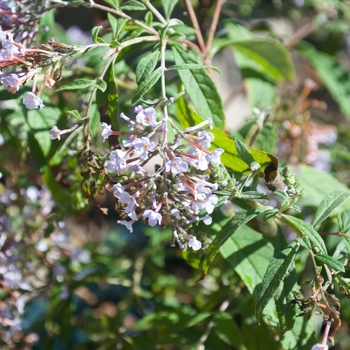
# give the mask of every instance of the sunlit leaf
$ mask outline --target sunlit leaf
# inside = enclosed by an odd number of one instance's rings
[[[350,191],[345,192],[343,191],[337,191],[329,194],[325,197],[319,205],[312,223],[312,226],[316,229],[318,229],[322,222],[330,216],[333,211],[344,203],[350,196]]]
[[[215,139],[212,143],[212,148],[221,148],[225,151],[221,156],[222,163],[228,168],[236,172],[240,172],[250,171],[245,162],[239,157],[236,147],[235,140],[223,132],[214,127],[210,132],[214,135]],[[176,101],[177,111],[177,116],[182,126],[185,128],[204,122],[191,107],[187,105],[183,97],[181,97]],[[261,174],[263,175],[266,168],[270,166],[277,171],[278,161],[276,157],[267,153],[249,147],[249,150],[255,162],[259,163],[261,167]]]
[[[214,124],[217,128],[223,130],[225,123],[225,116],[222,101],[214,82],[205,69],[188,70],[184,69],[185,70],[179,70],[178,73],[188,95],[197,113],[204,119],[211,118]],[[173,46],[173,52],[176,65],[182,66],[186,64],[199,64],[194,59],[194,58],[184,51]]]

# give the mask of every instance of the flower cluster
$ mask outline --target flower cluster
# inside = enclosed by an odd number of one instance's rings
[[[118,201],[122,218],[118,223],[124,225],[132,232],[134,223],[141,219],[145,220],[150,226],[170,224],[174,239],[182,249],[185,243],[194,250],[201,250],[201,242],[187,233],[185,228],[202,219],[205,224],[211,224],[211,215],[218,202],[218,197],[214,192],[219,188],[210,169],[210,163],[220,164],[220,156],[224,151],[220,149],[208,151],[215,136],[206,130],[212,128],[211,120],[205,121],[196,126],[180,131],[169,118],[165,118],[161,121],[157,122],[155,109],[151,107],[147,108],[138,105],[134,110],[136,117],[134,121],[122,113],[120,117],[129,123],[129,132],[120,132],[112,130],[110,125],[103,123],[102,135],[105,141],[110,135],[119,134],[128,135],[127,139],[123,140],[121,147],[111,152],[105,166],[115,183],[109,187]],[[169,125],[173,130],[175,136],[170,143],[168,139]],[[154,160],[155,169],[153,172],[151,164]]]
[[[52,88],[55,83],[54,75],[56,71],[65,61],[68,57],[82,49],[77,47],[78,46],[58,44],[52,39],[47,44],[43,44],[37,47],[28,48],[20,42],[16,41],[11,31],[3,31],[0,26],[0,69],[4,72],[0,74],[0,82],[9,93],[14,94],[29,80],[33,80],[32,92],[27,92],[27,96],[21,100],[27,109],[42,109],[44,105],[40,95],[44,87]],[[37,77],[45,68],[45,73],[39,87],[37,87]]]
[[[44,188],[40,189],[35,186],[15,190],[10,188],[3,189],[0,183],[0,266],[1,286],[3,294],[0,306],[0,328],[1,340],[12,345],[12,340],[21,334],[24,327],[22,318],[26,303],[37,296],[37,288],[39,284],[41,289],[52,288],[53,283],[62,284],[65,275],[69,272],[63,262],[68,260],[70,265],[79,270],[85,264],[90,262],[90,252],[80,247],[73,245],[69,234],[71,225],[68,220],[58,223],[55,228],[50,228],[50,234],[45,237],[44,232],[48,227],[47,223],[54,212],[54,203],[51,197],[51,192]],[[12,209],[21,204],[22,208],[21,212]],[[67,298],[64,292],[60,298]],[[41,223],[37,228],[36,223]]]

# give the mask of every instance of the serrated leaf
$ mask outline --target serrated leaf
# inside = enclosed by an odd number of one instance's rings
[[[196,70],[179,70],[178,73],[188,95],[193,104],[194,108],[203,119],[211,118],[214,124],[217,128],[222,130],[225,125],[225,117],[223,105],[221,98],[213,81],[205,69],[198,69]],[[173,51],[175,62],[175,64],[181,66],[185,64],[199,64],[189,54],[173,46]]]
[[[300,246],[300,243],[294,241],[285,249],[279,253],[273,258],[268,267],[263,279],[261,289],[256,305],[256,313],[258,321],[260,321],[262,314],[264,309],[268,303],[274,296],[276,292],[283,280],[287,277],[294,262],[295,256]]]
[[[169,20],[176,4],[177,4],[178,0],[161,0],[162,5],[164,12],[166,20]]]
[[[94,87],[102,91],[104,91],[105,90],[107,86],[105,82],[101,79],[94,80],[86,79],[78,79],[73,81],[58,88],[56,91],[75,90],[85,89],[90,87]]]
[[[322,222],[330,216],[333,211],[344,203],[350,196],[350,191],[336,191],[327,195],[322,201],[318,207],[314,219],[312,223],[312,226],[316,229],[318,229]]]
[[[217,335],[221,340],[227,344],[235,347],[235,349],[244,350],[248,349],[245,346],[241,337],[240,331],[238,327],[231,314],[227,312],[220,312],[215,315],[213,322],[214,322],[214,329]]]
[[[213,241],[208,248],[202,262],[201,266],[204,274],[207,274],[207,272],[211,263],[223,245],[235,232],[238,228],[247,223],[258,215],[270,209],[272,207],[259,207],[250,210],[246,212],[241,212],[236,214],[221,230],[216,236]]]
[[[310,45],[304,42],[299,44],[294,48],[298,49],[302,56],[308,60],[315,69],[317,74],[322,81],[333,98],[338,104],[341,110],[345,115],[350,116],[350,101],[348,97],[350,93],[350,75],[348,71],[338,63],[334,57],[330,55],[315,49]]]
[[[328,255],[322,254],[315,254],[315,257],[320,263],[325,264],[335,271],[344,272],[345,272],[345,269],[343,264],[339,261]]]
[[[247,169],[247,165],[239,156],[236,147],[234,139],[229,136],[215,127],[209,131],[215,136],[211,149],[220,148],[224,149],[225,152],[221,155],[221,160],[225,167],[233,170],[233,171],[241,173],[251,169]],[[181,125],[186,128],[200,123],[204,121],[198,115],[185,101],[183,97],[176,100],[177,112],[177,116]],[[269,166],[273,168],[277,171],[278,165],[278,159],[272,155],[256,149],[249,148],[255,162],[259,163],[261,167],[260,171],[262,176],[265,175],[264,171]]]
[[[288,223],[303,235],[307,236],[308,238],[311,242],[313,246],[313,247],[317,248],[320,252],[326,255],[327,254],[327,250],[325,244],[323,240],[316,230],[313,227],[302,220],[292,216],[283,214],[282,216],[284,220]]]
[[[237,152],[239,156],[248,166],[255,161],[249,149],[242,141],[237,138],[235,140],[235,144]]]
[[[126,1],[121,7],[122,10],[136,11],[139,10],[145,10],[147,9],[145,5],[142,3],[138,1],[134,0],[128,0],[130,1]]]
[[[180,70],[187,69],[191,70],[202,69],[211,69],[220,74],[222,74],[220,70],[217,67],[213,66],[209,66],[198,64],[185,64],[181,65],[174,65],[167,68],[167,70]]]
[[[141,81],[146,77],[153,72],[158,62],[159,56],[160,56],[160,52],[161,51],[157,50],[153,52],[152,52],[141,58],[136,68],[136,81],[139,86]]]
[[[163,73],[161,68],[158,68],[150,74],[147,78],[142,81],[135,93],[135,94],[132,99],[132,104],[134,104],[140,99],[144,96],[144,95],[151,87],[155,85]]]

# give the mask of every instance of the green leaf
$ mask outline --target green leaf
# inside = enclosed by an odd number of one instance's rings
[[[104,2],[108,3],[110,5],[115,9],[119,9],[119,0],[104,0]]]
[[[314,219],[312,223],[312,226],[317,230],[323,221],[329,217],[333,211],[344,203],[350,196],[350,191],[337,191],[329,194],[324,198],[318,207]]]
[[[279,213],[279,209],[274,209],[267,211],[264,215],[264,221],[266,221],[272,218],[278,214]]]
[[[308,237],[308,238],[311,242],[313,246],[313,247],[317,248],[320,252],[326,255],[327,254],[327,250],[324,241],[315,229],[304,221],[293,216],[283,214],[283,220],[290,224],[293,227],[304,236],[304,235]]]
[[[336,247],[336,248],[333,254],[333,258],[337,260],[341,260],[345,258],[347,255],[350,256],[350,245],[346,238],[343,238]]]
[[[108,106],[108,115],[111,121],[112,126],[115,130],[119,130],[118,99],[119,101],[118,88],[115,79],[115,60],[110,65],[105,74],[103,79],[107,87],[105,91],[98,90],[96,94],[96,102],[99,109],[103,107]]]
[[[245,284],[251,294],[258,298],[258,291],[257,287],[261,284],[264,275],[273,256],[273,245],[264,239],[260,233],[245,225],[238,228],[236,232],[232,235],[229,238],[221,248],[220,253],[224,259],[228,260]]]
[[[251,170],[247,166],[247,165],[239,156],[236,147],[235,140],[230,137],[225,133],[214,127],[210,131],[215,137],[212,143],[212,149],[221,148],[225,151],[221,156],[222,163],[228,168],[240,173]],[[183,97],[176,100],[177,112],[177,116],[181,125],[186,128],[200,123],[204,121],[198,115],[185,101]],[[254,161],[260,164],[261,168],[261,174],[264,175],[265,168],[271,167],[277,171],[278,165],[278,159],[267,153],[249,147],[250,153],[252,154]]]
[[[257,200],[260,199],[264,199],[268,200],[269,199],[267,195],[261,192],[257,191],[245,191],[240,194],[239,198],[249,199],[253,199]],[[278,212],[278,209],[277,210]]]
[[[160,54],[160,52],[158,48],[156,51],[152,52],[141,58],[136,68],[136,81],[139,86],[140,84],[141,82],[142,84],[142,80],[149,76],[154,70],[158,62],[158,61]]]
[[[239,156],[248,166],[255,161],[249,149],[242,141],[237,138],[235,140],[235,144],[237,152]]]
[[[315,254],[315,257],[320,263],[328,265],[330,268],[334,270],[334,271],[345,272],[344,264],[339,261],[328,255],[324,254]]]
[[[323,171],[317,170],[312,167],[306,165],[300,164],[298,167],[298,173],[297,180],[300,184],[303,189],[303,195],[298,201],[299,206],[311,206],[318,207],[321,202],[325,196],[335,191],[341,191],[346,192],[349,190],[348,187],[328,173]],[[344,203],[337,209],[340,211],[350,211],[350,201]],[[320,186],[320,184],[327,184],[327,186]]]
[[[162,5],[164,12],[166,20],[169,20],[174,9],[178,1],[179,0],[161,0]]]
[[[99,31],[104,27],[100,26],[95,26],[97,27],[93,27],[91,31],[92,37],[93,42],[96,43],[106,43],[102,38],[98,37],[98,36]]]
[[[98,89],[102,91],[105,91],[107,84],[101,79],[94,80],[86,79],[78,79],[73,81],[58,88],[56,91],[73,90],[77,90],[84,89],[89,87],[93,87]]]
[[[162,68],[158,68],[154,71],[144,80],[142,82],[138,87],[133,98],[132,99],[132,104],[134,104],[140,99],[141,99],[148,90],[157,83],[162,74]]]
[[[240,331],[238,327],[231,314],[227,312],[220,312],[215,315],[213,322],[214,322],[214,329],[219,338],[224,342],[229,345],[233,346],[239,350],[248,350],[245,346],[241,337]]]
[[[67,111],[67,115],[70,116],[71,116],[80,120],[84,119],[81,117],[79,112],[77,111],[79,110],[69,110],[71,111]]]
[[[280,285],[288,275],[294,263],[295,256],[300,246],[299,242],[292,242],[288,247],[276,255],[272,260],[264,276],[261,289],[256,305],[256,313],[258,321],[260,321],[262,314],[264,309],[268,303],[274,296]]]
[[[213,81],[205,69],[198,69],[194,71],[190,70],[179,70],[178,73],[188,95],[193,104],[194,108],[203,119],[211,118],[215,126],[220,129],[223,129],[225,125],[225,117],[224,110],[221,98]],[[189,54],[173,46],[173,52],[176,65],[182,66],[186,64],[199,64]]]
[[[345,115],[350,116],[350,101],[349,97],[350,91],[350,76],[349,72],[336,61],[336,59],[328,54],[318,51],[310,45],[305,43],[305,42],[296,46],[302,56],[308,60],[315,69],[319,77],[322,81],[333,98],[338,104],[341,110]]]
[[[294,326],[291,330],[286,332],[281,340],[282,345],[284,350],[307,349],[311,349],[316,342],[315,334],[315,330],[313,325],[307,317],[296,317],[295,321]]]
[[[220,70],[216,67],[212,66],[208,66],[199,64],[189,63],[191,64],[175,65],[171,66],[166,69],[169,70],[180,70],[187,69],[191,70],[202,69],[207,69],[209,68],[220,74],[222,74]]]
[[[343,211],[337,214],[337,219],[340,231],[345,231],[347,227],[349,219],[348,218],[348,214],[345,212]]]
[[[107,17],[111,27],[112,31],[112,35],[113,39],[117,39],[118,20],[115,16],[110,13],[107,13]]]
[[[122,10],[136,11],[139,10],[145,10],[147,9],[145,5],[142,3],[138,1],[134,0],[128,0],[130,1],[126,1],[121,7]]]
[[[246,56],[253,60],[262,67],[278,81],[285,80],[292,80],[294,77],[294,68],[289,51],[284,46],[279,43],[269,39],[257,38],[253,38],[231,43],[237,51],[238,50]]]
[[[258,215],[272,208],[270,207],[259,207],[250,210],[246,212],[240,212],[235,215],[221,230],[216,236],[211,244],[210,244],[202,261],[202,269],[204,274],[207,274],[207,272],[211,263],[223,245],[235,232],[238,228],[247,223]]]

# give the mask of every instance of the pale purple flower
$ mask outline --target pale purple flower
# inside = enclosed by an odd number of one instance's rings
[[[317,344],[313,346],[311,350],[328,350],[328,345],[324,344]]]
[[[218,148],[211,152],[211,155],[206,155],[208,162],[211,162],[219,164],[221,163],[221,158],[220,158],[222,153],[224,153],[224,150],[220,148]]]
[[[200,250],[202,246],[202,243],[195,238],[197,237],[193,237],[189,239],[188,244],[189,247],[196,251]]]
[[[133,220],[131,221],[122,220],[118,220],[117,223],[123,225],[125,225],[127,229],[131,232],[133,232],[133,228],[132,226],[134,222]]]
[[[51,139],[53,140],[58,139],[59,141],[61,137],[61,131],[57,126],[53,126],[49,132]]]
[[[137,221],[138,219],[138,217],[135,211],[133,210],[131,210],[128,214],[128,218],[129,216],[131,220]]]
[[[207,216],[203,218],[203,223],[206,225],[211,225],[212,221],[212,217],[208,216]]]
[[[37,96],[32,92],[28,92],[28,96],[26,96],[23,100],[23,102],[27,109],[31,109],[29,110],[35,109],[39,107],[41,110],[44,106],[43,101]]]
[[[176,208],[174,208],[170,210],[170,214],[176,217],[176,218],[180,218],[180,211]]]
[[[123,186],[119,183],[118,183],[114,185],[113,184],[112,190],[113,188],[113,193],[116,197],[120,197],[121,194],[125,191]]]
[[[139,110],[141,109],[137,108],[140,107],[140,106],[136,107],[135,107],[134,111],[139,111],[136,117],[137,122],[138,122],[144,125],[145,126],[150,126],[154,127],[157,125],[156,116],[156,112],[154,108],[152,107],[147,108]]]
[[[202,152],[198,150],[197,149],[198,162],[196,168],[203,171],[208,169],[209,163],[207,156],[207,155]]]
[[[207,213],[210,214],[212,213],[218,201],[218,199],[217,195],[211,195],[205,199]]]
[[[143,217],[149,218],[148,219],[148,224],[153,227],[154,226],[158,223],[160,225],[162,221],[162,215],[152,210],[148,209],[143,213]]]
[[[134,142],[133,141],[133,146],[134,146],[138,156],[142,159],[144,159],[148,157],[148,152],[152,151],[155,147],[155,143],[150,141],[149,138],[143,137],[139,138],[136,138]]]
[[[132,211],[133,211],[135,205],[138,206],[138,204],[133,196],[132,196],[126,192],[125,192],[120,196],[119,201],[122,203],[127,203],[127,207],[124,210],[124,212],[129,213]]]
[[[195,185],[194,192],[194,196],[196,200],[202,200],[206,198],[208,196],[212,194],[211,190],[202,183],[198,183]]]
[[[198,132],[198,137],[200,137],[200,139],[198,142],[198,144],[204,148],[208,149],[211,145],[211,143],[214,139],[214,135],[212,133],[203,131],[199,131],[201,132]]]
[[[11,91],[11,93],[15,93],[14,92],[19,90],[20,85],[21,85],[19,77],[15,74],[13,73],[8,76],[1,78],[1,82],[6,90],[9,90],[10,87]]]
[[[188,164],[179,157],[175,157],[171,160],[167,161],[166,166],[166,172],[171,171],[174,176],[180,173],[186,172],[188,169]]]
[[[112,134],[111,125],[106,124],[108,123],[102,122],[102,127],[103,129],[101,135],[104,139],[102,140],[104,141]]]
[[[117,172],[119,172],[126,168],[127,164],[126,163],[126,152],[123,151],[119,149],[112,151],[110,156],[110,160],[106,162],[106,166],[108,171],[112,173]]]
[[[130,136],[130,137],[122,142],[124,147],[127,148],[131,147],[132,146],[134,141],[132,140],[133,136]]]

